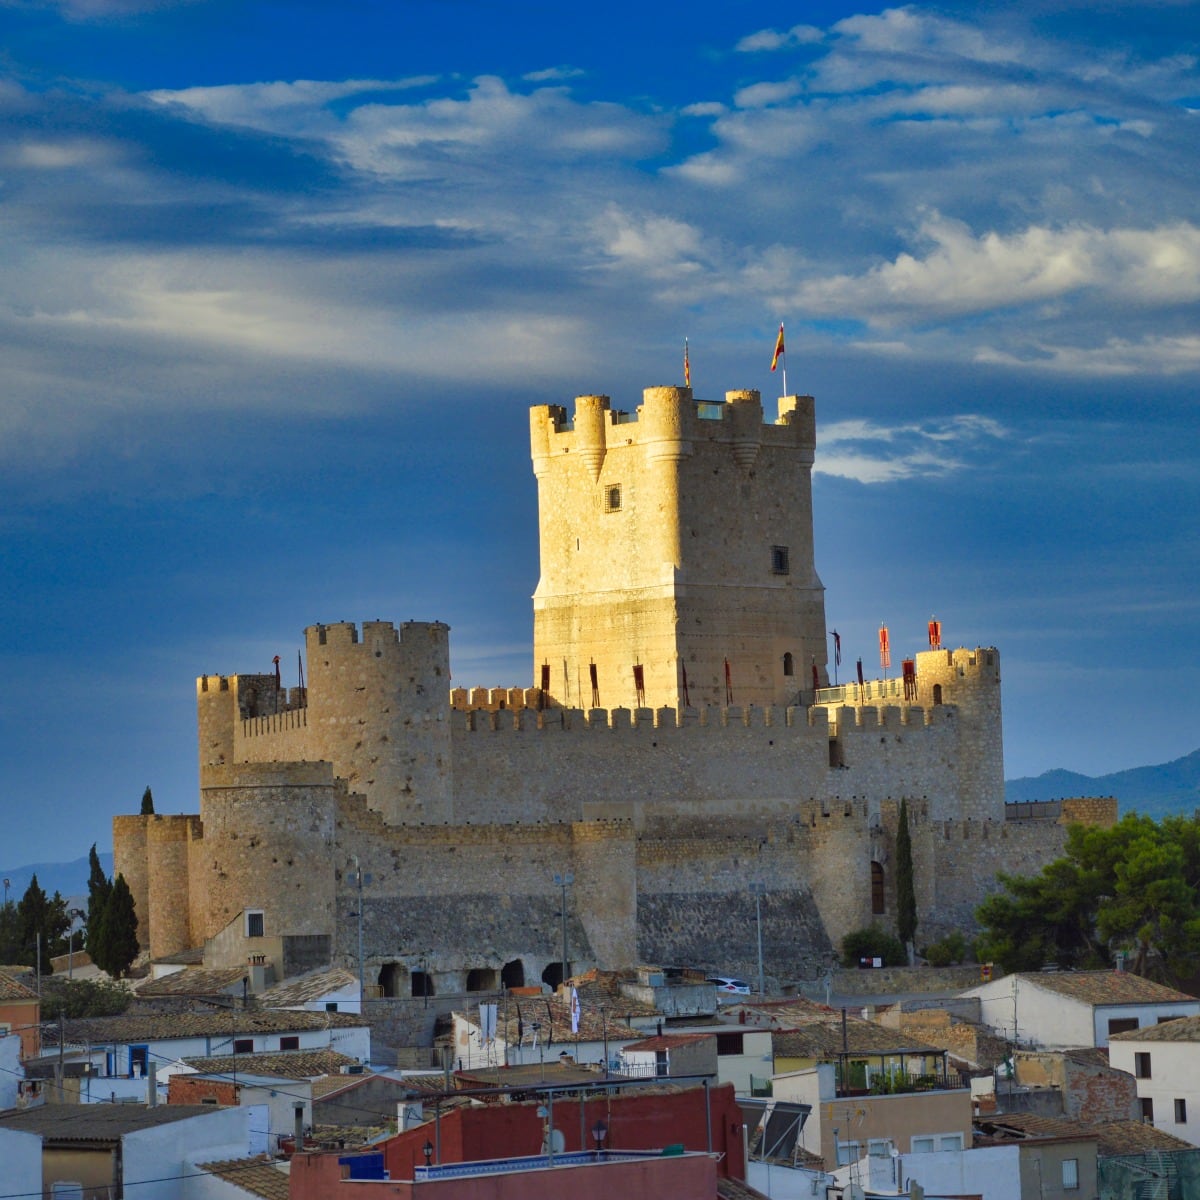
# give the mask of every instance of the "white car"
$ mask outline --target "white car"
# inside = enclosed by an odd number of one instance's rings
[[[751,989],[748,983],[735,977],[708,977],[707,981],[714,984],[718,993],[718,998],[747,995],[751,994]]]

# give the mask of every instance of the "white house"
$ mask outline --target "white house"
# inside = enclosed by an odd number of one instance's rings
[[[0,1123],[0,1162],[3,1166],[3,1179],[5,1191],[16,1196],[39,1196],[43,1192],[42,1139],[34,1132],[6,1128]]]
[[[1200,1015],[1200,999],[1132,974],[1114,971],[1022,973],[1011,975],[969,989],[961,995],[979,999],[981,1021],[1003,1037],[1045,1048],[1060,1049],[1083,1046],[1104,1047],[1112,1034],[1148,1026],[1180,1016]]]
[[[127,1080],[135,1095],[144,1096],[144,1085],[139,1085],[153,1062],[160,1085],[182,1067],[182,1059],[280,1051],[333,1050],[364,1063],[370,1059],[370,1027],[359,1017],[350,1014],[232,1009],[227,1011],[135,1014],[67,1021],[63,1027],[65,1059],[76,1063],[82,1060],[89,1064],[83,1099],[109,1100],[111,1092],[125,1093],[118,1080]],[[45,1052],[57,1058],[58,1048],[47,1043]],[[57,1029],[49,1026],[48,1038],[57,1037]]]
[[[0,1034],[0,1110],[17,1107],[20,1082],[25,1078],[25,1073],[20,1064],[21,1040],[18,1034]]]
[[[1200,1015],[1176,1019],[1152,1026],[1115,1034],[1109,1044],[1110,1065],[1134,1075],[1142,1120],[1200,1147]]]
[[[249,1140],[249,1111],[244,1109],[218,1107],[54,1104],[0,1113],[0,1138],[11,1131],[33,1136],[38,1144],[38,1182],[29,1192],[37,1196],[61,1182],[79,1182],[86,1188],[106,1188],[117,1181],[126,1196],[141,1195],[152,1181],[154,1200],[185,1200],[194,1194],[190,1187],[199,1163],[247,1155]],[[13,1184],[4,1158],[4,1184]]]

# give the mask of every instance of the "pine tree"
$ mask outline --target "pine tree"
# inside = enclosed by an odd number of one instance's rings
[[[898,830],[896,839],[897,925],[900,940],[908,947],[913,941],[918,923],[915,893],[911,838],[909,827],[907,801],[902,799],[900,807]]]
[[[140,811],[142,815],[153,815],[155,811],[154,806],[151,788],[147,785],[143,794]]]
[[[85,945],[94,962],[97,961],[94,949],[99,940],[99,926],[113,886],[101,865],[95,844],[93,844],[89,856],[88,902],[85,929]]]
[[[63,953],[66,948],[66,936],[70,923],[65,899],[56,891],[53,898],[49,898],[39,884],[35,873],[16,910],[16,961],[24,965],[36,966],[40,954],[42,973],[49,974],[52,970],[50,959],[54,955]]]

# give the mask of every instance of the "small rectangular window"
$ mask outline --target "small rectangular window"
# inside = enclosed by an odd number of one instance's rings
[[[1108,1021],[1108,1032],[1109,1036],[1118,1033],[1137,1029],[1139,1025],[1137,1018],[1115,1018]]]
[[[1153,1099],[1146,1097],[1139,1100],[1140,1112],[1141,1119],[1145,1123],[1154,1123]]]
[[[280,1041],[280,1050],[286,1051],[289,1050],[297,1050],[300,1048],[298,1036],[281,1036]]]
[[[1135,1052],[1135,1077],[1139,1079],[1149,1079],[1152,1077],[1151,1072],[1151,1054],[1148,1052]]]
[[[1178,1124],[1186,1124],[1187,1120],[1186,1099],[1177,1097],[1174,1101],[1175,1121]]]
[[[339,1012],[338,1002],[325,1002],[325,1011],[330,1012]]]
[[[963,1135],[959,1133],[947,1135],[940,1135],[938,1141],[938,1147],[940,1151],[954,1151],[963,1149]]]
[[[838,1166],[845,1166],[858,1161],[861,1156],[861,1144],[856,1141],[839,1141],[837,1149]]]
[[[264,914],[262,910],[246,910],[246,937],[251,938],[260,938],[264,936]]]
[[[934,1150],[934,1139],[931,1137],[912,1137],[911,1142],[910,1153],[932,1153]]]
[[[1074,1158],[1064,1159],[1062,1163],[1062,1185],[1064,1189],[1077,1189],[1079,1185],[1078,1160]]]
[[[622,493],[620,484],[609,484],[604,489],[604,506],[606,512],[615,512],[620,510],[622,506]]]
[[[785,575],[789,573],[789,556],[788,547],[784,546],[773,546],[771,552],[772,573],[779,575]]]
[[[252,1037],[245,1039],[235,1039],[233,1042],[233,1054],[244,1054],[253,1053],[254,1047]]]
[[[718,1055],[739,1055],[743,1053],[743,1034],[739,1032],[716,1032]]]

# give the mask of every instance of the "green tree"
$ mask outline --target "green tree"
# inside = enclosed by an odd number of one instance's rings
[[[71,922],[65,899],[56,891],[50,899],[39,884],[35,873],[16,908],[16,929],[17,941],[15,961],[24,965],[36,965],[40,956],[42,974],[48,974],[52,972],[51,957],[65,953],[67,948],[67,935]]]
[[[0,907],[0,963],[16,965],[19,960],[20,945],[19,926],[15,902],[9,900]]]
[[[122,874],[118,874],[112,885],[112,889],[99,923],[95,948],[89,950],[95,964],[115,978],[122,978],[136,959],[139,951],[137,935],[138,921],[132,894]]]
[[[150,786],[148,784],[144,791],[141,802],[141,815],[150,815],[154,814],[154,807],[153,798]]]
[[[44,1020],[55,1019],[60,1016],[69,1019],[118,1015],[126,1011],[132,1002],[134,996],[127,986],[108,979],[80,980],[68,980],[59,975],[43,982],[41,994],[41,1012]]]
[[[99,939],[99,926],[112,889],[112,882],[105,873],[100,862],[96,847],[93,842],[89,855],[88,901],[85,923],[85,946],[95,962],[94,948]]]
[[[908,947],[913,943],[918,922],[917,917],[911,837],[909,827],[907,800],[901,800],[896,845],[897,925],[900,940]]]
[[[978,959],[999,961],[1007,971],[1034,970],[1051,963],[1064,967],[1102,967],[1110,965],[1117,951],[1127,954],[1130,970],[1175,981],[1192,976],[1200,965],[1200,826],[1195,818],[1171,817],[1159,824],[1148,817],[1130,814],[1111,828],[1072,826],[1068,831],[1066,854],[1033,877],[1000,875],[1005,890],[988,899],[975,914],[985,930],[975,945]]]

